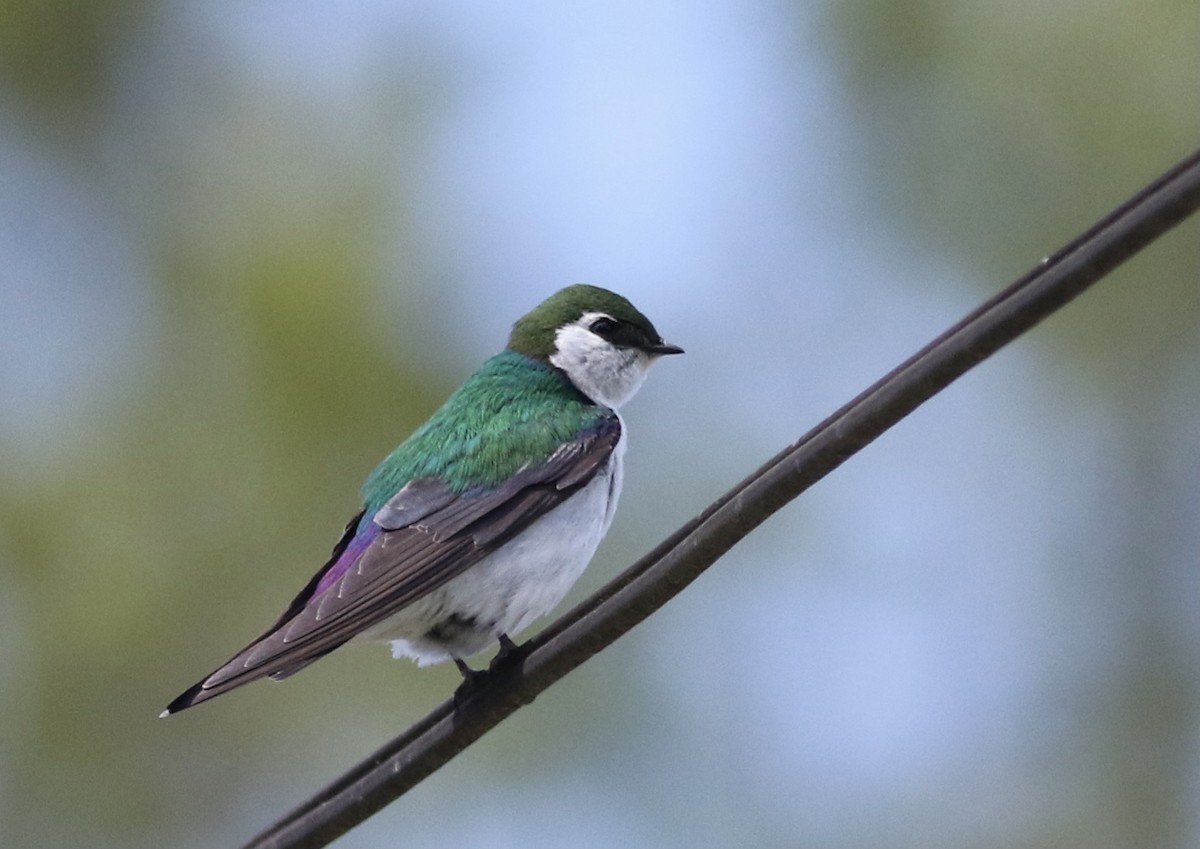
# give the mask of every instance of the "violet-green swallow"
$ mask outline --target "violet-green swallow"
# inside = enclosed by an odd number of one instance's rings
[[[557,292],[515,323],[505,349],[488,360],[369,475],[362,489],[363,509],[348,523],[329,560],[303,588],[273,626],[227,662],[171,702],[164,717],[259,678],[283,679],[353,638],[390,642],[394,657],[413,657],[420,666],[452,659],[469,679],[466,659],[499,641],[502,654],[515,647],[509,638],[552,609],[575,583],[610,525],[621,489],[626,427],[617,409],[637,391],[654,359],[683,350],[662,340],[652,323],[625,298],[597,286],[575,285]]]

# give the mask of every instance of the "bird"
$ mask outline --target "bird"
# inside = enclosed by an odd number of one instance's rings
[[[612,522],[622,486],[627,427],[618,409],[639,390],[653,361],[684,350],[663,340],[650,320],[621,295],[597,286],[579,284],[560,289],[514,323],[504,349],[490,358],[368,475],[361,489],[362,509],[347,523],[327,562],[304,586],[274,624],[225,663],[171,701],[161,716],[171,715],[256,680],[286,678],[352,639],[390,643],[394,658],[411,657],[420,666],[453,660],[468,684],[478,673],[466,660],[498,642],[497,661],[519,649],[511,638],[555,607],[579,578]]]

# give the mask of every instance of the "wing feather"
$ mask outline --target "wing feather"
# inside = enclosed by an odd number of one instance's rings
[[[259,678],[288,676],[470,568],[586,485],[609,459],[620,438],[620,420],[612,413],[559,447],[547,460],[524,467],[499,486],[454,493],[442,480],[430,477],[411,481],[373,515],[372,538],[353,563],[336,581],[330,571],[363,535],[355,533],[363,513],[351,520],[326,566],[313,577],[272,628],[207,677],[173,701],[166,711],[172,713]]]

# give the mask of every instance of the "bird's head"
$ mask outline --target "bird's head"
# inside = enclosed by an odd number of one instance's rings
[[[603,288],[579,284],[558,291],[516,322],[509,337],[508,348],[546,362],[562,371],[579,390],[595,402],[615,409],[630,399],[643,382],[650,365],[658,356],[683,353],[680,347],[665,343],[650,321],[625,298]]]

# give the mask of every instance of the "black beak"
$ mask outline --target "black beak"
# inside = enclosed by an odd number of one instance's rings
[[[680,354],[684,353],[684,349],[678,346],[663,342],[661,339],[658,343],[640,346],[643,351],[653,356]]]

